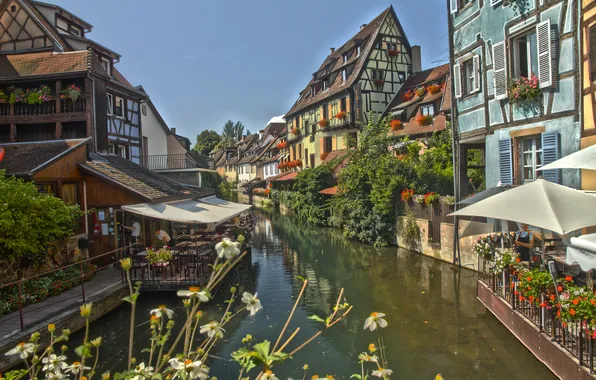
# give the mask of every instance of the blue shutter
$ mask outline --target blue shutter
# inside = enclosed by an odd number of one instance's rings
[[[511,139],[505,139],[503,140],[499,140],[499,158],[500,176],[500,180],[503,185],[513,185],[512,157],[511,144]]]
[[[560,138],[558,132],[546,132],[541,134],[542,142],[542,165],[546,165],[552,163],[560,158]],[[560,169],[555,169],[553,170],[547,170],[542,172],[543,178],[551,182],[560,184],[561,180],[562,174]]]

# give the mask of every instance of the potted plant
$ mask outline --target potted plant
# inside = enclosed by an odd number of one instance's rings
[[[298,128],[297,127],[293,127],[291,130],[291,134],[295,136],[298,136],[299,132]]]
[[[377,87],[383,86],[385,82],[383,79],[376,79],[374,82]]]
[[[169,247],[161,247],[157,252],[152,248],[148,248],[146,257],[149,264],[153,266],[166,266],[172,259],[172,253]]]
[[[320,155],[320,159],[323,161],[328,157],[328,153],[326,152],[325,152]]]
[[[409,202],[412,198],[414,194],[414,190],[412,189],[403,189],[401,193],[401,200],[405,202]]]
[[[426,90],[425,87],[422,87],[418,88],[415,92],[416,96],[421,97],[422,97],[426,94]]]
[[[530,78],[521,77],[518,79],[513,79],[509,82],[508,89],[508,97],[511,104],[516,104],[537,102],[542,96],[542,92],[539,86],[538,76],[534,75]]]
[[[74,103],[80,96],[82,91],[80,87],[75,85],[76,84],[71,84],[63,88],[60,92],[60,97],[61,99],[70,100]]]
[[[0,103],[7,103],[9,99],[9,95],[5,93],[1,88],[0,91]]]
[[[439,199],[439,195],[437,193],[433,192],[429,192],[424,195],[424,204],[427,206],[433,205],[433,204],[437,203]]]
[[[345,120],[347,117],[347,113],[345,111],[341,111],[339,112],[335,115],[335,117],[336,119],[341,120]]]
[[[324,128],[328,126],[329,125],[329,121],[326,119],[322,119],[320,120],[319,120],[318,124],[320,128]]]
[[[389,49],[387,52],[388,56],[393,57],[397,57],[399,55],[399,51],[395,49]]]
[[[398,120],[391,120],[390,125],[392,131],[396,131],[400,129],[403,125],[402,121]]]
[[[18,103],[22,103],[26,102],[26,100],[25,91],[21,88],[14,87],[10,87],[9,90],[10,92],[9,101],[11,104]]]
[[[440,86],[436,84],[434,85],[432,85],[428,86],[427,91],[431,95],[439,93],[441,90],[441,86]]]
[[[415,95],[413,90],[411,89],[410,89],[404,93],[403,97],[403,101],[410,101]]]
[[[430,115],[419,115],[416,117],[416,121],[419,126],[428,126],[433,124],[433,117]]]
[[[485,260],[490,260],[492,256],[492,248],[490,238],[488,237],[481,238],[479,237],[473,247],[473,251],[477,256],[482,258]]]

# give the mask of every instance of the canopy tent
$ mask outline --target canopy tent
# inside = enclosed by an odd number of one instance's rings
[[[551,163],[544,166],[536,170],[544,171],[546,170],[557,169],[583,169],[596,170],[596,145],[594,145],[583,149],[571,154]]]
[[[512,188],[510,185],[501,185],[499,182],[499,185],[489,188],[483,191],[469,197],[458,202],[458,204],[463,205],[468,205],[473,204],[490,197],[497,194],[501,193]]]
[[[596,209],[596,196],[592,195],[544,180],[539,179],[528,184],[500,193],[454,212],[449,216],[478,216],[524,223],[555,232],[562,235],[582,228],[596,225],[596,214],[586,211]]]
[[[223,200],[213,196],[204,198],[185,200],[154,204],[146,203],[134,205],[122,206],[122,210],[148,217],[181,223],[190,224],[211,224],[218,225],[227,221],[249,210],[253,206],[240,204]]]
[[[570,244],[566,250],[566,263],[570,265],[575,263],[579,264],[582,270],[587,271],[591,269],[596,269],[596,234],[590,234],[577,237],[572,237],[570,240]]]
[[[516,222],[507,221],[503,221],[495,219],[491,219],[487,223],[483,223],[475,221],[469,221],[468,225],[464,229],[458,236],[460,238],[471,236],[488,234],[499,233],[508,233],[512,231],[516,231],[519,229]]]

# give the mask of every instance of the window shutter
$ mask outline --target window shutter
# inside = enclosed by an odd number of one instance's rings
[[[458,0],[450,0],[450,13],[453,14],[457,12],[458,10]]]
[[[474,55],[473,59],[473,63],[474,83],[474,92],[478,92],[480,89],[480,60],[479,55]]]
[[[459,64],[455,64],[453,67],[453,71],[454,79],[453,83],[455,91],[455,97],[459,99],[462,95],[461,76],[461,68]]]
[[[589,31],[589,51],[590,77],[592,81],[596,81],[596,26],[592,26]]]
[[[511,145],[511,139],[505,139],[503,140],[499,140],[499,158],[500,176],[500,180],[503,185],[509,185],[513,184],[512,156]]]
[[[502,2],[502,0],[491,0],[491,6],[494,6]]]
[[[507,82],[506,59],[506,50],[505,41],[503,41],[493,45],[493,59],[494,79],[495,99],[503,99],[507,97]]]
[[[538,63],[538,75],[540,88],[549,87],[553,85],[551,50],[551,35],[550,18],[545,21],[540,23],[536,26]]]
[[[546,132],[541,134],[542,142],[542,164],[545,165],[552,163],[560,158],[560,138],[558,132]],[[542,172],[543,178],[551,182],[560,184],[561,180],[562,174],[560,169],[555,169],[553,170],[547,170]]]

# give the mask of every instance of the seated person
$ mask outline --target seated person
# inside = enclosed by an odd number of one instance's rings
[[[516,233],[514,243],[516,247],[520,257],[521,261],[529,262],[531,259],[531,255],[530,251],[534,246],[534,237],[533,233],[529,228],[528,224],[521,223],[521,230]]]

